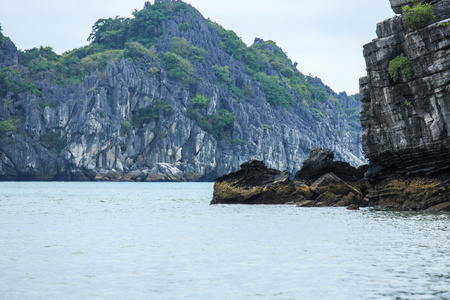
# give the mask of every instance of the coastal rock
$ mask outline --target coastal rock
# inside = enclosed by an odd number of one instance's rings
[[[295,174],[295,180],[302,181],[312,181],[328,173],[334,173],[337,177],[347,181],[356,182],[363,179],[365,173],[369,167],[368,165],[362,165],[358,168],[352,167],[349,163],[341,161],[333,161],[334,155],[332,151],[319,148],[321,147],[311,150],[308,158],[303,161],[303,165],[300,171]]]
[[[305,199],[296,193],[295,185],[289,180],[290,174],[288,171],[280,171],[273,169],[267,168],[262,161],[254,160],[241,165],[241,169],[223,176],[216,179],[214,185],[214,192],[211,204],[284,204],[288,202],[295,202],[301,200]]]
[[[324,174],[332,171],[333,165],[334,154],[329,150],[325,150],[321,148],[316,148],[311,151],[308,158],[304,162],[301,170],[296,173],[295,178],[297,180],[312,180]]]
[[[449,136],[450,120],[450,65],[449,61],[450,27],[442,24],[450,20],[450,0],[430,1],[437,16],[433,23],[417,31],[408,32],[399,16],[380,23],[377,32],[379,37],[363,47],[367,68],[367,77],[360,79],[361,108],[360,113],[363,151],[370,162],[370,168],[366,175],[370,180],[374,181],[389,177],[406,176],[415,176],[450,175],[450,140]],[[389,74],[389,63],[400,55],[404,55],[411,64],[412,74],[405,75],[402,71],[397,81],[393,80]],[[411,1],[391,1],[392,7],[399,7]]]
[[[305,180],[298,179],[291,181],[289,172],[276,170],[267,168],[263,162],[259,161],[251,161],[241,165],[240,170],[223,176],[215,180],[212,204],[294,204],[300,207],[346,206],[354,204],[361,206],[367,206],[367,201],[363,201],[364,196],[363,193],[367,190],[362,182],[349,184],[332,172],[323,174],[319,172],[313,171],[313,177],[309,177]],[[309,174],[314,169],[310,166],[318,166],[322,173],[326,169],[333,169],[333,165],[338,162],[328,161],[335,155],[330,151],[326,151],[320,148],[312,150],[308,158],[304,161],[305,166],[300,172],[303,174]],[[326,161],[327,168],[321,168],[326,164],[321,164]],[[310,179],[319,176],[315,181]],[[357,172],[356,168],[352,169]]]
[[[450,211],[450,180],[443,181],[439,179],[416,178],[414,179],[408,179],[386,180],[379,182],[372,187],[367,195],[370,205],[380,207],[401,210],[428,211]]]

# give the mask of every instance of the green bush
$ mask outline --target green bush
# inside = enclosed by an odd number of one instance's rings
[[[217,77],[219,82],[222,83],[226,84],[228,86],[232,85],[231,74],[228,66],[222,67],[217,66],[219,65],[214,65],[213,68],[214,72]]]
[[[188,86],[193,83],[194,68],[190,62],[174,53],[170,52],[166,52],[163,58],[163,65],[167,70],[169,77],[182,83],[183,85]]]
[[[173,108],[164,100],[160,99],[154,104],[156,105],[145,107],[147,108],[140,109],[138,115],[133,118],[133,123],[137,126],[142,126],[143,124],[147,124],[153,121],[157,122],[161,114],[169,114],[173,112]]]
[[[97,70],[104,70],[109,63],[114,62],[119,62],[124,55],[124,50],[105,50],[105,51],[93,54],[86,57],[81,60],[80,65],[82,70],[87,74],[89,74]]]
[[[128,121],[124,121],[121,125],[121,129],[122,133],[127,134],[131,131],[132,127],[131,123]]]
[[[412,68],[411,63],[407,57],[403,54],[401,54],[394,59],[389,62],[389,64],[388,71],[391,78],[394,82],[398,81],[400,73],[401,71],[410,81],[413,77],[413,72]]]
[[[13,121],[15,120],[10,119],[6,120],[0,121],[0,138],[4,136],[7,131],[10,131],[14,133],[18,130],[17,129],[15,122]]]
[[[178,27],[181,32],[184,32],[190,29],[191,27],[192,26],[188,23],[181,23]]]
[[[256,68],[264,69],[264,61],[269,64],[281,75],[282,79],[292,90],[296,92],[299,98],[309,100],[307,101],[324,102],[327,92],[324,89],[313,84],[314,78],[304,75],[296,70],[292,62],[284,51],[273,41],[268,41],[264,43],[256,43],[249,48],[257,53],[262,61],[262,63],[258,62],[252,65],[255,69],[250,73],[258,72]]]
[[[236,119],[235,115],[228,111],[224,109],[219,112],[219,114],[213,114],[201,115],[199,109],[188,110],[188,117],[195,121],[200,128],[205,131],[214,136],[218,140],[226,139],[231,137],[233,131],[234,123]]]
[[[163,33],[163,28],[162,23],[165,19],[173,17],[177,13],[187,11],[192,11],[188,4],[182,3],[155,2],[153,5],[149,6],[145,9],[140,11],[135,11],[133,14],[134,18],[130,19],[128,24],[126,24],[126,36],[128,40],[139,42],[146,47],[149,48],[154,44],[155,40],[159,38]]]
[[[429,3],[423,4],[417,1],[413,1],[414,7],[412,8],[407,5],[402,6],[404,16],[404,20],[405,24],[410,31],[418,30],[426,26],[432,22],[436,17],[433,12],[432,5]]]
[[[42,97],[42,92],[36,88],[36,86],[22,78],[20,74],[16,71],[8,67],[0,69],[0,97],[5,97],[8,92],[13,92],[13,97],[17,98],[18,94],[24,92],[28,91],[38,97]]]
[[[210,101],[210,99],[202,95],[198,94],[197,93],[196,97],[191,99],[191,103],[194,107],[199,108],[207,108],[208,105]]]
[[[291,105],[295,104],[294,98],[285,87],[282,86],[280,80],[275,76],[270,76],[262,73],[255,74],[255,79],[261,84],[266,96],[266,99],[270,104],[282,107],[288,107]]]
[[[191,45],[188,41],[183,38],[173,37],[170,41],[168,47],[168,51],[176,54],[190,61],[198,61],[196,62],[204,63],[208,54],[206,50]]]
[[[141,44],[137,42],[127,42],[125,45],[124,54],[123,52],[124,57],[134,59],[132,58],[137,59],[142,58],[146,56],[151,56],[151,54],[150,50],[146,48]]]
[[[247,46],[242,40],[235,32],[231,30],[227,30],[220,25],[214,22],[210,22],[209,25],[217,30],[221,38],[221,42],[219,42],[219,46],[221,50],[229,54],[229,55],[233,55],[236,59],[242,60],[244,58],[247,51]]]

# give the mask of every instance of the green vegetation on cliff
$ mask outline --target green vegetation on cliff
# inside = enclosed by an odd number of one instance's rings
[[[411,63],[407,57],[403,54],[401,54],[389,62],[388,72],[389,72],[391,78],[394,82],[398,81],[400,74],[403,73],[410,81],[413,77],[413,72]]]
[[[0,69],[0,97],[5,97],[8,92],[13,93],[13,98],[17,98],[19,93],[28,91],[32,93],[37,96],[41,96],[42,92],[38,90],[34,84],[23,79],[19,72],[9,67],[4,68]]]
[[[196,15],[190,5],[180,2],[166,2],[156,1],[153,5],[147,3],[142,11],[134,11],[131,18],[118,17],[97,20],[88,39],[89,45],[68,51],[59,56],[51,47],[39,47],[20,52],[21,67],[0,72],[0,96],[6,95],[6,91],[11,91],[15,94],[24,91],[30,91],[38,97],[42,93],[34,86],[33,82],[45,80],[56,85],[65,86],[80,83],[85,76],[97,71],[101,74],[109,63],[118,62],[123,58],[131,59],[141,70],[142,76],[146,73],[156,76],[161,71],[165,71],[170,79],[183,85],[191,95],[191,103],[190,116],[199,126],[219,139],[228,138],[232,136],[234,114],[227,110],[222,110],[215,114],[207,114],[203,111],[210,99],[197,94],[199,84],[207,73],[204,68],[211,68],[222,89],[227,89],[232,93],[234,101],[244,101],[253,97],[260,86],[268,103],[276,107],[288,108],[300,103],[316,115],[323,116],[329,94],[321,81],[301,73],[285,53],[275,42],[258,39],[249,48],[233,30],[227,30],[217,23],[207,21],[206,25],[214,37],[219,36],[219,43],[202,48],[195,38],[188,41],[189,35],[183,35],[193,28],[192,24],[178,22],[175,28],[167,20],[180,17],[184,22]],[[139,126],[157,120],[162,110],[159,101],[155,107],[148,107],[140,110],[133,119],[133,126]],[[232,64],[222,65],[218,58],[220,53],[213,48],[217,46],[221,50],[245,64],[243,78],[242,69]],[[177,28],[182,35],[167,38],[166,34]],[[339,105],[339,99],[332,102]]]
[[[195,120],[199,127],[208,133],[213,135],[217,140],[228,139],[231,137],[233,130],[233,125],[236,120],[236,118],[234,114],[225,109],[220,110],[218,114],[215,113],[211,114],[205,114],[204,116],[199,108],[195,108],[188,111],[188,117],[193,120]]]
[[[3,137],[7,131],[16,132],[17,128],[15,123],[13,119],[8,119],[6,120],[0,121],[0,137]]]
[[[418,30],[430,24],[436,17],[433,12],[433,8],[431,4],[427,3],[423,4],[422,2],[417,0],[413,0],[413,7],[406,5],[402,6],[403,13],[404,17],[404,21],[409,30],[412,31]]]

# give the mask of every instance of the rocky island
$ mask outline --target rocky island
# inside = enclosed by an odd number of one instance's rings
[[[300,206],[346,206],[353,208],[368,206],[407,210],[450,211],[450,49],[450,0],[435,0],[428,3],[404,0],[391,0],[391,6],[398,15],[377,25],[377,38],[363,47],[367,68],[367,76],[360,79],[362,142],[364,152],[369,161],[369,166],[356,169],[342,162],[333,162],[332,152],[321,149],[313,150],[300,171],[295,176],[295,180],[291,182],[289,171],[282,172],[266,168],[261,162],[251,162],[242,165],[240,171],[218,178],[215,183],[214,197],[211,203],[270,203],[274,204],[295,203]]]
[[[49,46],[19,51],[10,38],[0,35],[0,180],[94,180],[135,181],[208,181],[239,168],[240,164],[253,159],[263,160],[268,166],[286,169],[293,173],[299,170],[310,150],[320,146],[332,150],[338,158],[359,165],[365,163],[360,141],[361,131],[358,114],[360,105],[359,95],[336,94],[318,78],[304,75],[275,42],[256,38],[253,45],[247,46],[235,33],[204,17],[193,7],[178,0],[156,0],[153,5],[148,1],[142,10],[133,12],[133,17],[100,19],[94,24],[89,45],[57,55]]]

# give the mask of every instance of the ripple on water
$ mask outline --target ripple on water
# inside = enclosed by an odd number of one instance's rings
[[[2,198],[0,216],[0,263],[5,272],[0,272],[0,293],[7,299],[63,299],[68,297],[76,299],[104,298],[133,299],[149,298],[164,299],[253,299],[450,299],[450,263],[447,256],[450,251],[450,214],[403,212],[368,209],[353,211],[337,208],[299,208],[292,206],[274,206],[208,205],[212,195],[212,183],[1,183]]]

